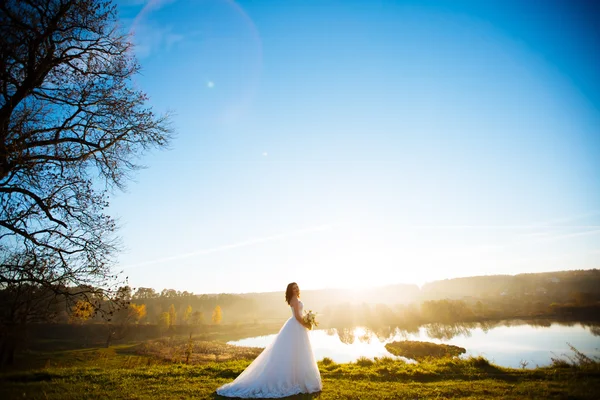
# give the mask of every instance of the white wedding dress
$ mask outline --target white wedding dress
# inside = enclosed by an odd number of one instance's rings
[[[314,356],[307,329],[295,319],[292,308],[292,317],[287,320],[275,338],[253,362],[232,382],[224,385],[217,389],[217,394],[228,397],[251,398],[279,398],[304,393],[311,393],[321,391],[322,387],[320,374]],[[300,301],[300,312],[302,312],[303,305]]]

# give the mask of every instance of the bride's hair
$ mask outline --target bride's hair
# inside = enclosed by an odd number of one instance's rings
[[[293,289],[294,285],[298,285],[294,282],[292,282],[287,285],[285,297],[286,302],[289,304],[293,294]]]

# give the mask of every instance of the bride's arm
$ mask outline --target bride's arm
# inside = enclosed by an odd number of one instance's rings
[[[310,330],[310,326],[307,322],[306,324],[303,319],[301,314],[299,302],[297,298],[295,298],[291,300],[290,305],[292,306],[295,319],[302,325]]]

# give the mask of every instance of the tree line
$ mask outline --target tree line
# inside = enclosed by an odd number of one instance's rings
[[[311,308],[319,313],[319,319],[324,326],[369,324],[373,326],[389,324],[420,325],[435,322],[444,323],[516,318],[531,318],[544,316],[566,318],[594,318],[600,306],[600,270],[588,270],[506,276],[474,277],[433,282],[424,286],[420,292],[413,292],[413,297],[410,301],[405,298],[406,291],[404,285],[391,285],[384,291],[397,290],[398,295],[397,302],[391,296],[388,303],[377,302],[381,297],[364,297],[354,298],[346,296],[343,289],[336,290],[341,296],[333,297],[330,290],[304,290],[301,296]],[[218,306],[218,323],[255,323],[285,319],[291,315],[284,301],[283,292],[236,294],[197,294],[169,289],[158,291],[151,288],[138,288],[122,287],[120,291],[122,298],[131,306],[144,307],[144,316],[138,319],[136,323],[155,324],[167,328],[177,325],[215,324],[215,310]],[[101,321],[100,317],[89,318],[89,324]],[[66,323],[68,316],[66,312],[61,321]],[[482,290],[486,286],[492,289]]]

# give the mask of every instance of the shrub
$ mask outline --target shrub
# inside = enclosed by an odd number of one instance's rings
[[[366,357],[360,357],[356,360],[356,364],[362,367],[365,367],[370,366],[374,364],[374,361]]]
[[[394,359],[394,358],[386,356],[382,357],[378,357],[380,358],[375,357],[375,363],[384,365],[393,364],[398,361]],[[400,361],[404,361],[402,360],[397,360]]]
[[[475,367],[480,368],[488,367],[491,365],[489,361],[485,358],[481,356],[477,356],[479,357],[471,357],[467,360],[468,362],[469,363]]]
[[[551,357],[552,362],[551,367],[554,368],[569,368],[572,366],[571,365],[568,361],[564,360],[565,359]]]
[[[321,361],[321,364],[324,365],[328,365],[335,364],[333,360],[332,359],[328,357],[324,357]]]
[[[593,358],[588,356],[580,351],[568,342],[566,343],[574,354],[570,356],[565,354],[561,355],[566,358],[551,357],[552,363],[552,368],[565,368],[576,367],[596,370],[600,369],[600,360],[596,357]]]

